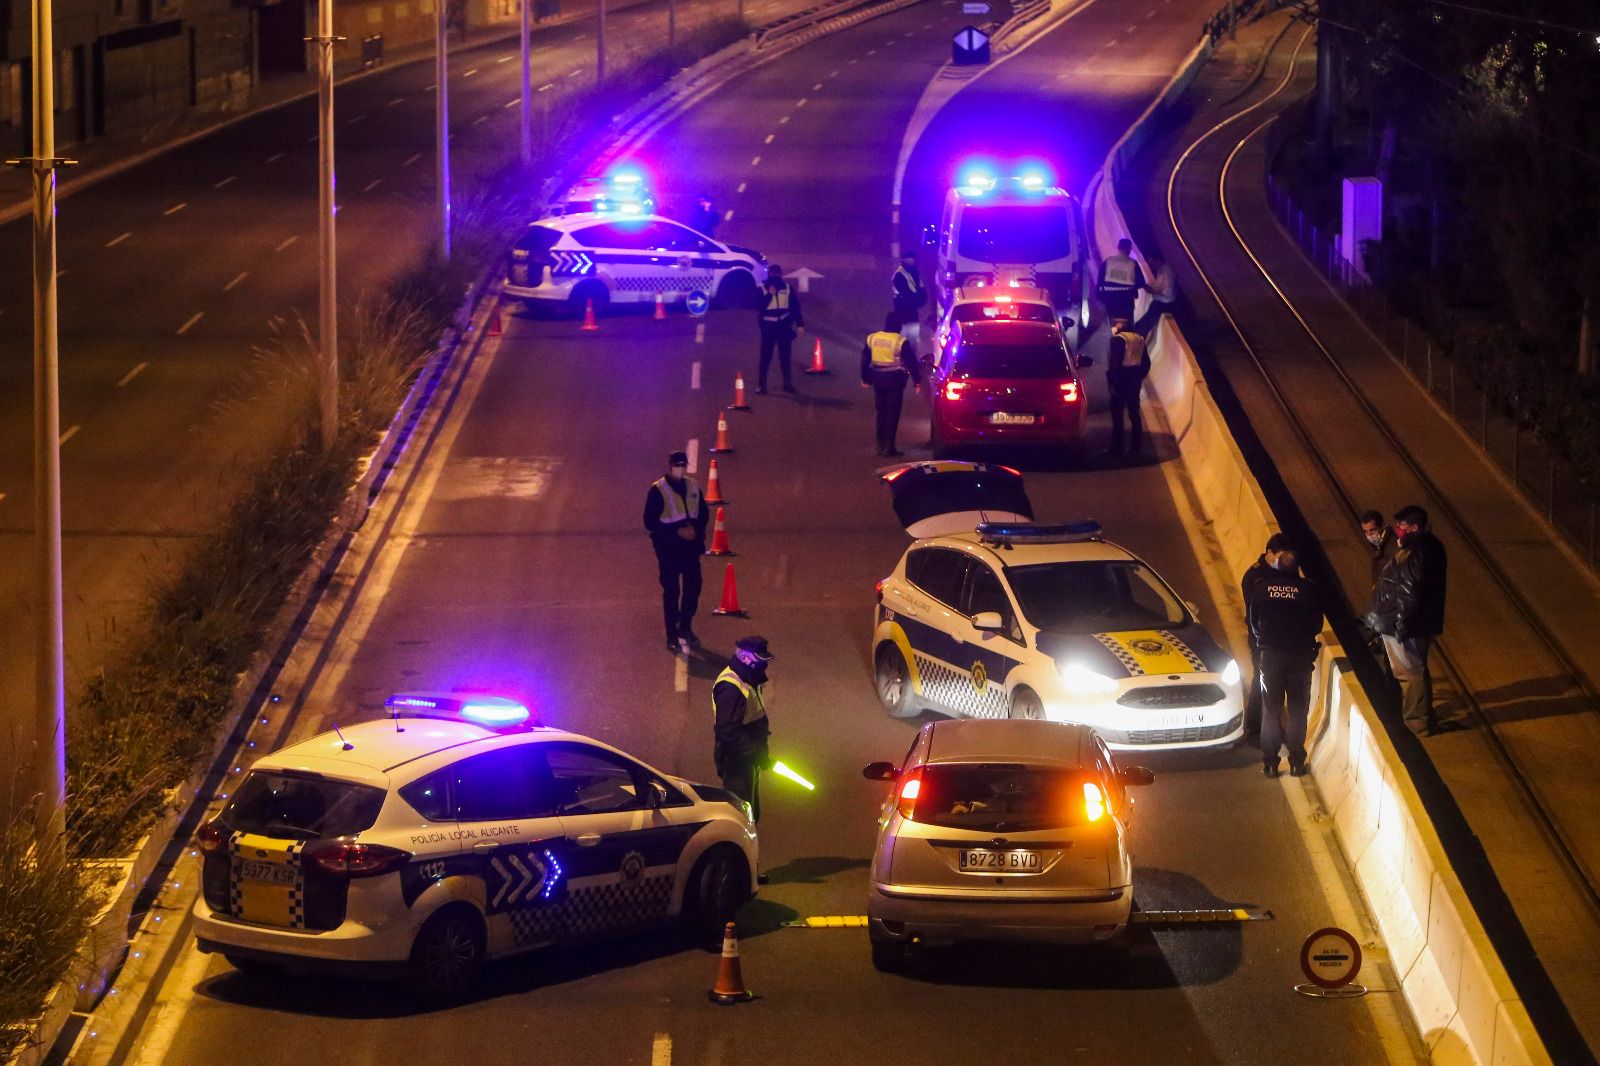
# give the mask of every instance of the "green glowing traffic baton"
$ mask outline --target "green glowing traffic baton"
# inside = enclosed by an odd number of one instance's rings
[[[771,769],[773,773],[790,780],[808,791],[815,791],[815,785],[803,776],[780,760],[775,760],[772,764]]]

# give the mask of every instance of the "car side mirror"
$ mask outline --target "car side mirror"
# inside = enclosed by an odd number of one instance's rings
[[[862,776],[868,780],[893,782],[899,778],[899,771],[894,764],[884,761],[878,761],[869,764],[862,770]]]
[[[938,236],[936,224],[931,223],[924,226],[922,230],[922,242],[925,247],[933,248],[936,245]]]
[[[646,808],[651,809],[657,809],[666,805],[668,796],[666,789],[659,781],[647,781],[645,792]]]
[[[1004,624],[1000,614],[994,611],[986,611],[978,613],[972,617],[972,625],[977,629],[983,631],[998,631],[1004,628]]]
[[[1121,779],[1124,786],[1141,786],[1154,784],[1155,776],[1152,770],[1144,766],[1135,765],[1122,768],[1119,773]]]
[[[1094,364],[1094,358],[1086,354],[1078,356],[1077,365],[1082,368],[1092,367]]]

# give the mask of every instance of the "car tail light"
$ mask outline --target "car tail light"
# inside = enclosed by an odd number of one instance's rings
[[[881,604],[883,600],[883,589],[887,579],[879,579],[875,584],[875,588],[876,602]]]
[[[900,816],[909,820],[915,820],[914,815],[916,802],[921,790],[921,769],[912,771],[899,781],[898,810]]]
[[[195,833],[195,840],[202,852],[215,853],[227,843],[228,831],[213,820],[203,823]]]
[[[1084,781],[1082,788],[1084,799],[1086,820],[1091,823],[1098,821],[1104,817],[1109,810],[1109,806],[1099,785],[1092,781]]]
[[[395,869],[410,859],[410,854],[399,849],[382,845],[341,841],[333,841],[307,849],[307,857],[323,871],[336,876],[351,878],[375,876]]]
[[[1077,382],[1064,382],[1060,384],[1060,388],[1063,402],[1068,403],[1072,403],[1077,401],[1079,396]]]
[[[968,388],[968,383],[960,381],[947,381],[944,387],[944,399],[948,401],[958,401],[961,397],[962,393]]]

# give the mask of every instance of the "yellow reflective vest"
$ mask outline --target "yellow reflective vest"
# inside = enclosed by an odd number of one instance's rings
[[[746,726],[765,718],[766,714],[761,688],[749,684],[730,666],[723,669],[714,682],[713,689],[712,709],[714,723],[716,718],[715,691],[716,687],[725,682],[734,685],[745,698],[744,715],[738,725]]]
[[[892,370],[901,368],[900,353],[904,340],[901,334],[878,330],[867,337],[871,365],[874,370]]]

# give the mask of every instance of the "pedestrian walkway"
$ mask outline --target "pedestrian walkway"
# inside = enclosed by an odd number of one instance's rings
[[[1192,119],[1151,147],[1122,185],[1124,206],[1143,215],[1144,247],[1173,261],[1186,302],[1184,326],[1222,377],[1329,559],[1346,605],[1358,617],[1370,589],[1368,557],[1349,508],[1374,507],[1387,514],[1415,502],[1429,509],[1452,560],[1446,631],[1434,664],[1443,716],[1455,728],[1419,742],[1476,835],[1538,958],[1592,1049],[1600,1045],[1600,919],[1594,889],[1600,858],[1600,711],[1595,696],[1600,670],[1600,583],[1570,546],[1414,378],[1309,262],[1275,220],[1265,186],[1269,140],[1255,132],[1264,120],[1313,89],[1315,48],[1303,47],[1289,92],[1221,133],[1186,164],[1175,193],[1185,237],[1262,365],[1256,364],[1177,241],[1168,211],[1167,180],[1180,156],[1200,135],[1240,109],[1229,101],[1251,86],[1262,53],[1282,28],[1283,15],[1243,28],[1236,43],[1224,43],[1187,94]],[[1288,45],[1276,51],[1249,99],[1259,99],[1285,70]],[[1234,236],[1215,201],[1223,177]],[[1293,412],[1284,412],[1273,389],[1283,391]],[[1241,251],[1241,238],[1261,267]]]

